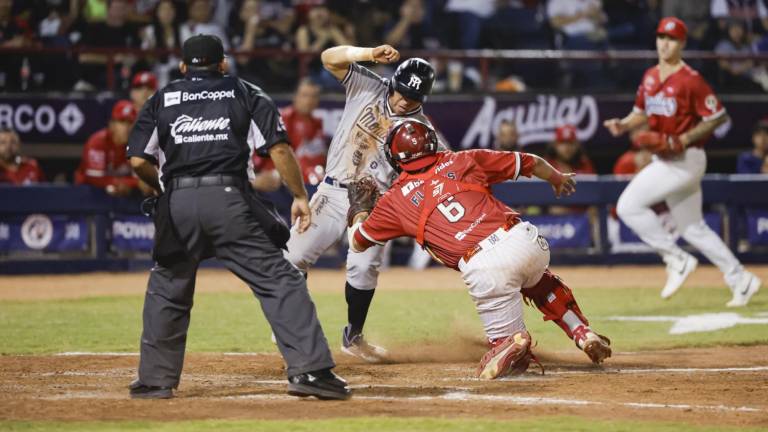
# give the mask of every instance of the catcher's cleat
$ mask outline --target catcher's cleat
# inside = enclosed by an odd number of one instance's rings
[[[607,358],[611,357],[612,351],[610,345],[610,339],[594,332],[589,327],[583,326],[579,326],[573,331],[574,335],[574,340],[578,348],[586,353],[593,363],[598,364],[602,363]]]
[[[169,399],[174,397],[172,387],[149,386],[144,384],[137,379],[132,382],[129,386],[130,396],[133,399]]]
[[[753,295],[759,291],[762,281],[755,275],[748,271],[744,271],[738,283],[732,287],[733,297],[726,305],[728,307],[739,307],[746,306]]]
[[[669,256],[664,259],[666,263],[667,280],[665,286],[661,292],[661,299],[668,299],[677,292],[691,273],[697,268],[698,260],[693,256],[685,252],[682,257]]]
[[[528,368],[533,358],[531,351],[531,338],[528,332],[524,330],[505,338],[501,338],[490,341],[491,348],[482,358],[477,370],[477,378],[490,380],[510,375],[518,375],[524,373]]]
[[[350,334],[350,326],[346,326],[343,330],[341,351],[345,354],[359,358],[369,363],[380,363],[387,360],[388,351],[382,347],[368,343],[363,336],[362,333],[356,334]]]

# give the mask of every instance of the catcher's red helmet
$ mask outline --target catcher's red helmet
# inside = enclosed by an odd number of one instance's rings
[[[431,165],[437,160],[436,154],[438,147],[437,133],[427,124],[414,119],[405,119],[395,123],[390,127],[385,144],[385,151],[387,159],[394,169],[399,172],[403,169],[407,171],[418,171]]]

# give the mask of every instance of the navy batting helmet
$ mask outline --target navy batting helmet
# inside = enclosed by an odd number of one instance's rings
[[[435,78],[435,71],[431,64],[425,60],[420,58],[411,58],[400,64],[393,75],[390,80],[390,89],[395,90],[407,98],[413,100],[423,103],[431,91]]]

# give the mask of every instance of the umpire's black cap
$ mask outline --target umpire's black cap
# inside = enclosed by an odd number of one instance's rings
[[[204,34],[199,34],[189,38],[184,42],[182,51],[183,55],[183,60],[187,65],[196,66],[204,66],[212,64],[216,64],[222,61],[224,57],[224,50],[222,42],[217,36]]]

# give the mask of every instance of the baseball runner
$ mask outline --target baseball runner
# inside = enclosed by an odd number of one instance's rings
[[[521,220],[519,215],[495,198],[490,191],[491,184],[533,175],[549,182],[557,195],[569,195],[575,191],[574,173],[562,174],[541,158],[528,153],[473,150],[459,152],[439,151],[435,131],[429,126],[412,118],[395,123],[387,136],[386,147],[388,159],[395,169],[402,172],[390,189],[373,205],[374,199],[351,199],[348,217],[350,244],[354,251],[361,252],[399,236],[411,236],[441,263],[461,272],[485,329],[490,349],[482,358],[477,373],[480,378],[492,379],[525,371],[532,359],[531,338],[523,321],[523,298],[534,303],[543,313],[545,320],[553,320],[597,364],[611,356],[610,340],[592,331],[568,287],[547,269],[550,257],[549,245],[534,225]]]
[[[388,44],[372,48],[338,46],[325,50],[321,57],[324,67],[339,80],[346,90],[346,103],[341,119],[330,144],[327,156],[326,176],[311,201],[312,223],[308,230],[302,233],[293,227],[286,254],[287,259],[305,273],[317,260],[322,253],[342,239],[347,229],[346,216],[349,205],[346,189],[363,175],[373,178],[381,191],[386,190],[397,175],[387,162],[382,149],[388,128],[395,121],[402,118],[414,118],[429,123],[422,111],[422,105],[431,90],[435,75],[434,68],[425,60],[414,58],[402,63],[391,78],[385,79],[357,63],[361,61],[390,64],[399,61],[399,52]],[[347,254],[345,295],[348,306],[348,325],[343,329],[342,352],[372,362],[381,361],[386,355],[386,349],[365,342],[362,331],[377,282],[379,268],[382,264],[383,246],[377,245],[363,253]]]
[[[654,153],[653,161],[639,172],[631,181],[618,200],[617,213],[622,220],[661,255],[665,264],[668,278],[660,296],[666,299],[676,293],[698,264],[697,259],[677,245],[674,237],[666,230],[650,206],[660,202],[666,202],[679,232],[686,241],[697,249],[723,272],[725,281],[734,296],[726,305],[732,307],[745,306],[761,285],[760,279],[745,269],[717,234],[708,227],[703,219],[701,181],[706,169],[705,142],[717,127],[728,121],[728,115],[718,99],[702,77],[682,60],[682,51],[685,45],[687,29],[682,21],[674,17],[666,17],[658,24],[656,41],[659,64],[647,70],[638,89],[634,107],[631,113],[622,119],[613,118],[603,123],[614,137],[647,125],[649,130],[636,133],[633,143]]]

